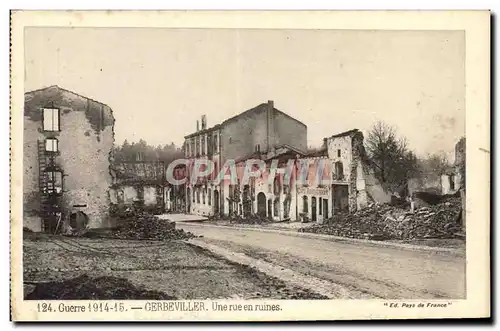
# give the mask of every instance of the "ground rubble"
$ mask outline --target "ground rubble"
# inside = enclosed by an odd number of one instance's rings
[[[117,226],[110,231],[106,231],[105,233],[99,233],[96,231],[87,232],[85,236],[90,237],[96,236],[99,237],[108,237],[118,239],[130,239],[165,240],[171,240],[175,239],[179,240],[193,238],[195,235],[182,229],[176,229],[176,223],[172,221],[160,218],[152,214],[138,210],[131,209],[114,216]]]
[[[127,279],[109,276],[97,277],[91,277],[83,274],[82,276],[70,279],[59,281],[46,282],[37,284],[34,288],[25,298],[27,300],[123,300],[129,299],[140,300],[173,300],[177,299],[162,292],[143,289],[135,286]]]
[[[247,217],[243,217],[239,215],[232,215],[228,216],[222,215],[217,215],[209,216],[208,219],[210,221],[226,221],[232,224],[253,224],[264,225],[272,222],[269,218],[261,216],[257,214],[254,214]]]
[[[448,197],[433,205],[429,205],[416,209],[412,213],[409,208],[387,204],[379,205],[375,204],[354,213],[336,215],[322,223],[299,229],[300,232],[306,232],[360,239],[383,240],[406,240],[443,238],[441,239],[466,238],[460,223],[461,209],[461,199],[457,197]]]

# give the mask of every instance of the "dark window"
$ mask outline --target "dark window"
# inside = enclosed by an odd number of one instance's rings
[[[206,204],[206,189],[203,189],[202,196],[202,200],[203,204]]]
[[[58,152],[58,140],[54,138],[47,138],[45,142],[45,151],[48,152]]]
[[[338,180],[342,180],[344,176],[343,171],[343,166],[342,162],[338,161],[335,164],[335,169],[336,177]]]
[[[455,177],[456,176],[453,175],[449,176],[450,191],[451,190],[455,190]]]
[[[278,216],[279,214],[279,200],[277,197],[274,201],[273,212],[274,216]]]
[[[280,194],[280,182],[278,177],[277,176],[274,180],[274,194],[276,195]]]
[[[319,202],[319,215],[323,214],[322,213],[322,198],[318,198]]]
[[[60,131],[60,114],[59,109],[45,108],[43,110],[43,130],[46,131]]]
[[[210,207],[211,203],[211,189],[208,189],[208,204]]]
[[[337,156],[340,157],[341,157],[341,151],[339,148],[337,151]]]
[[[195,202],[200,203],[200,190],[198,187],[196,194],[197,195],[196,198],[197,201]]]
[[[213,136],[214,152],[215,153],[219,152],[218,151],[218,134],[216,134]]]
[[[207,154],[209,155],[213,154],[212,135],[211,137],[211,135],[207,135],[207,151],[208,149]]]

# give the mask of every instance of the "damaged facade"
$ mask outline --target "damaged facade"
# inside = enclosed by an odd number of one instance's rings
[[[375,177],[373,170],[364,149],[362,132],[356,129],[330,136],[323,139],[323,148],[305,157],[309,164],[308,179],[321,174],[323,178],[328,180],[328,184],[323,184],[318,180],[308,180],[306,184],[296,183],[297,203],[301,218],[313,221],[321,222],[335,214],[351,212],[364,208],[372,203],[385,203],[390,201],[390,197]],[[318,170],[317,165],[321,159],[324,165],[323,169]]]
[[[56,86],[25,93],[24,116],[24,151],[23,162],[24,170],[23,181],[24,227],[34,231],[54,232],[62,228],[87,226],[91,228],[108,226],[109,196],[108,191],[113,179],[110,169],[110,161],[114,139],[113,132],[114,120],[111,108],[104,104]]]
[[[465,166],[466,162],[465,153],[465,138],[461,138],[455,145],[455,160],[453,166],[448,169],[445,173],[441,175],[441,185],[443,194],[452,194],[462,189],[465,189]]]
[[[372,202],[384,203],[390,201],[390,197],[375,178],[374,173],[363,146],[363,134],[357,129],[334,135],[324,139],[322,149],[311,154],[306,153],[307,145],[307,126],[274,108],[273,102],[269,101],[223,122],[209,129],[206,128],[206,117],[202,118],[202,127],[192,134],[185,137],[185,155],[192,160],[199,158],[207,158],[214,161],[215,167],[208,178],[201,179],[195,184],[190,183],[186,184],[186,197],[187,213],[206,216],[217,215],[247,217],[254,215],[276,221],[285,221],[307,220],[320,222],[337,213],[352,212],[365,207]],[[294,165],[292,172],[295,179],[305,163],[307,167],[306,182],[292,180],[287,183],[283,173],[274,173],[267,171],[259,177],[252,177],[248,183],[241,183],[247,160],[262,160],[270,170],[273,163],[280,168],[287,168],[290,159]],[[214,181],[222,166],[228,160],[235,160],[237,182],[232,184],[229,180]],[[330,180],[328,184],[312,180],[317,174],[320,163],[322,178]],[[190,170],[188,176],[193,175]]]

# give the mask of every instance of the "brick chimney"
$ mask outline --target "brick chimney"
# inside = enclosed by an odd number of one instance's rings
[[[267,151],[269,151],[276,145],[275,130],[275,118],[274,107],[274,103],[271,99],[267,103],[266,111],[267,123]]]
[[[202,115],[201,120],[201,129],[204,130],[207,128],[207,120],[206,115]]]

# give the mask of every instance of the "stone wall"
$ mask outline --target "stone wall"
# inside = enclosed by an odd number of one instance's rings
[[[221,137],[222,163],[229,159],[239,159],[255,152],[257,144],[263,152],[267,147],[267,104],[262,104],[233,118],[226,121],[222,124]]]
[[[23,165],[24,169],[23,184],[24,208],[24,225],[34,231],[41,231],[42,225],[39,186],[39,169],[38,140],[43,141],[47,138],[56,138],[58,142],[59,155],[55,158],[57,165],[64,171],[63,186],[62,209],[66,219],[70,213],[80,210],[89,217],[89,227],[108,227],[109,198],[108,191],[112,181],[112,176],[110,172],[110,160],[114,139],[113,129],[114,121],[111,109],[105,105],[63,89],[54,86],[44,89],[25,93],[24,122],[24,150]],[[60,108],[60,132],[43,132],[43,108]]]

